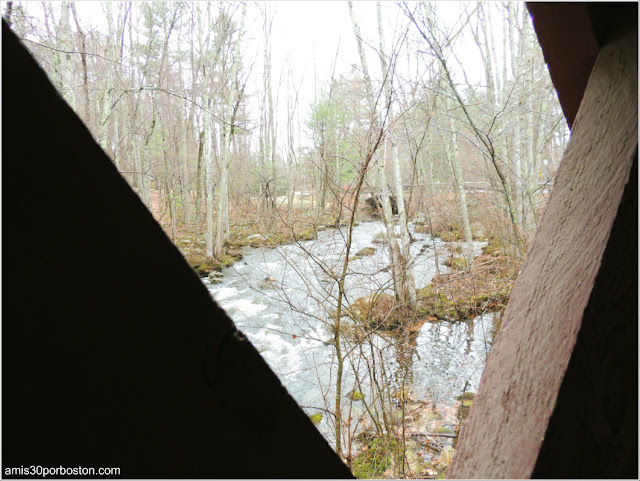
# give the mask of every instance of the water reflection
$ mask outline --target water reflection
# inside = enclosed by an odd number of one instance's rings
[[[248,249],[243,260],[225,270],[222,284],[207,285],[213,296],[251,341],[300,405],[332,409],[336,371],[335,350],[331,342],[331,314],[336,308],[337,283],[331,277],[341,269],[345,253],[345,233],[337,229],[320,232],[317,240],[274,249]],[[488,351],[493,315],[486,315],[468,323],[453,323],[425,324],[400,343],[388,336],[373,335],[363,344],[354,343],[347,347],[360,356],[351,356],[344,378],[345,394],[359,384],[366,387],[377,380],[371,378],[371,363],[383,362],[389,379],[399,387],[406,381],[417,399],[429,398],[439,404],[453,404],[467,382],[468,390],[476,390]],[[348,303],[376,291],[391,293],[391,277],[387,268],[390,262],[388,250],[383,245],[371,243],[376,234],[385,230],[382,222],[361,223],[355,227],[351,255],[366,247],[376,247],[374,254],[350,262],[346,285]],[[414,233],[416,241],[412,246],[415,279],[418,286],[427,285],[436,273],[434,249],[442,250],[445,244],[425,234]],[[327,421],[323,420],[320,429],[327,432]],[[478,252],[483,244],[476,242],[475,248]],[[443,251],[438,256],[444,260]]]

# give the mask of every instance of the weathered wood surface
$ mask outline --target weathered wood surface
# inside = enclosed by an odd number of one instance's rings
[[[601,378],[614,375],[614,368],[628,360],[637,371],[637,346],[634,361],[633,352],[616,351],[612,337],[623,347],[629,329],[637,331],[637,293],[634,318],[624,320],[624,332],[620,335],[620,324],[609,320],[606,309],[616,297],[624,300],[632,318],[634,306],[627,293],[617,293],[601,279],[602,290],[594,290],[616,218],[637,157],[637,26],[635,31],[605,45],[600,51],[573,127],[572,136],[560,166],[546,213],[540,223],[505,312],[502,327],[488,360],[479,389],[469,416],[461,431],[455,458],[446,476],[453,478],[527,478],[533,475],[580,331],[588,324],[589,331],[583,335],[591,345],[591,354],[598,359],[603,350],[614,350],[606,368],[596,374]],[[579,443],[587,451],[585,444],[597,442],[581,436],[592,436],[580,425],[574,439],[554,437],[548,448],[572,454],[563,460],[572,476],[580,476],[580,457],[566,443]],[[576,403],[592,402],[592,398],[606,396],[607,384],[591,386],[592,372],[575,372],[585,398],[575,399]],[[629,215],[628,231],[617,234],[624,238],[614,245],[633,243],[633,231],[637,242],[637,196],[635,202],[636,219]],[[627,416],[627,411],[620,413],[592,411],[595,418],[582,420],[588,424],[607,423],[607,416]],[[637,256],[630,252],[631,271],[624,271],[631,290],[637,283]],[[552,463],[536,474],[557,477]],[[588,304],[595,311],[590,313],[591,323],[584,323]],[[631,396],[626,406],[633,405],[633,380],[629,380]],[[610,279],[613,287],[622,284],[615,276]],[[592,470],[590,478],[602,473]],[[571,414],[562,411],[556,417]]]

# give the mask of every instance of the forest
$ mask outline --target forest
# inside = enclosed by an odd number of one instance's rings
[[[222,2],[2,2],[2,16],[29,50],[215,298],[244,332],[355,476],[362,478],[440,478],[451,461],[458,433],[468,411],[493,339],[499,334],[500,316],[553,188],[553,178],[570,135],[524,2]]]

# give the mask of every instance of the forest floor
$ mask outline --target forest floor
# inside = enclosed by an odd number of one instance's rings
[[[365,479],[423,478],[442,478],[452,459],[460,426],[468,414],[474,398],[474,393],[467,392],[458,398],[453,406],[437,405],[429,400],[419,401],[406,397],[404,401],[394,408],[391,414],[395,422],[395,432],[385,437],[378,437],[369,429],[356,436],[355,450],[352,454],[352,467],[354,475],[358,478]]]

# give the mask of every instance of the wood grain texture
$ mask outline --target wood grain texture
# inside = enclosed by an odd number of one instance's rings
[[[453,478],[529,478],[533,473],[571,356],[584,320],[586,307],[593,299],[595,281],[602,267],[602,261],[631,171],[637,148],[637,38],[635,32],[618,38],[600,50],[573,128],[572,136],[558,171],[553,193],[522,268],[503,319],[503,325],[490,354],[476,399],[462,431],[455,458],[446,476]]]

